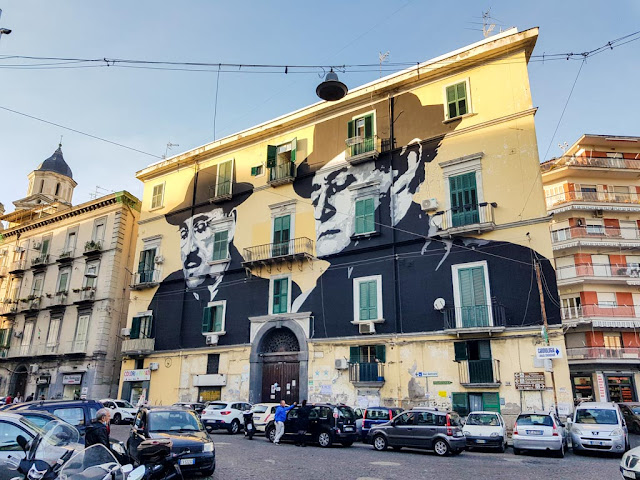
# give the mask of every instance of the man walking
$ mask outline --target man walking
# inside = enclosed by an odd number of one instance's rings
[[[275,417],[276,433],[274,441],[274,444],[278,445],[280,444],[280,440],[284,433],[285,427],[284,423],[286,420],[287,412],[296,406],[298,402],[294,402],[292,406],[287,406],[285,401],[281,399],[280,405],[276,408]]]
[[[89,447],[96,444],[102,444],[108,449],[110,448],[109,437],[109,431],[108,426],[110,418],[110,411],[102,407],[96,414],[96,418],[86,430],[85,439],[85,447]]]
[[[296,445],[299,446],[306,447],[306,434],[308,430],[309,426],[309,421],[310,413],[313,407],[307,405],[307,401],[306,399],[302,401],[301,407],[298,410],[297,427],[298,431]]]

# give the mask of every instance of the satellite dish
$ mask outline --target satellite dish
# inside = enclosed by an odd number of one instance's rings
[[[440,311],[445,307],[445,300],[442,298],[437,298],[434,302],[434,309]]]
[[[316,92],[317,96],[326,101],[336,101],[342,99],[347,94],[348,90],[347,86],[343,83],[339,81],[337,74],[332,69],[327,74],[324,81],[316,87]]]

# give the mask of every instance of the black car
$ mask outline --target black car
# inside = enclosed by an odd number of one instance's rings
[[[97,411],[103,407],[102,404],[94,400],[43,400],[41,401],[26,402],[17,405],[15,409],[9,409],[15,413],[25,411],[39,411],[47,412],[72,425],[77,428],[81,435],[84,436],[86,428],[96,417]]]
[[[210,476],[215,470],[215,448],[212,440],[195,412],[181,407],[142,407],[137,414],[126,445],[128,453],[134,461],[138,462],[137,446],[146,439],[170,439],[172,443],[172,453],[177,454],[189,450],[190,454],[179,459],[179,464],[182,471],[189,474],[197,472]]]
[[[307,439],[318,444],[323,447],[329,447],[334,443],[340,443],[344,446],[351,446],[358,438],[355,422],[356,416],[351,408],[343,405],[323,404],[314,404],[309,416],[309,427],[307,433]],[[297,420],[299,406],[289,410],[285,424],[285,432],[281,440],[295,440],[297,435]],[[275,421],[271,420],[265,428],[266,437],[273,443],[275,439]]]
[[[25,409],[16,409],[18,410],[13,410],[9,413],[17,414],[28,420],[35,425],[41,428],[51,421],[61,421],[61,419],[56,416],[45,411]]]

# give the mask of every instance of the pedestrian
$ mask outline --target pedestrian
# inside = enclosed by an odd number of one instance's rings
[[[13,398],[10,393],[6,398],[5,400],[5,404],[8,405],[13,403]]]
[[[34,394],[32,393],[28,395],[25,400],[26,402],[30,402],[34,400]]]
[[[297,426],[298,431],[296,445],[306,447],[306,434],[308,430],[309,426],[309,419],[311,411],[313,407],[311,404],[311,406],[307,405],[307,401],[306,399],[302,401],[301,407],[298,409]]]
[[[23,402],[22,401],[22,397],[20,393],[18,393],[13,400],[14,405],[15,404]]]
[[[104,445],[108,449],[110,448],[108,424],[110,420],[110,413],[108,409],[103,408],[97,411],[95,420],[87,427],[85,437],[85,447],[89,447],[93,445],[100,444]]]
[[[46,395],[42,394],[39,399],[39,400],[43,400],[43,401],[45,400],[45,396]]]
[[[287,412],[296,406],[298,402],[294,402],[292,406],[288,406],[284,400],[281,400],[280,405],[276,408],[275,417],[276,434],[275,435],[274,444],[279,445],[281,437],[283,436],[285,428],[284,422],[286,422]]]

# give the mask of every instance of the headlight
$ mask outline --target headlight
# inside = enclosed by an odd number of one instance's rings
[[[581,436],[583,434],[582,431],[574,426],[571,431],[573,433]]]
[[[470,435],[470,432],[468,431],[463,431],[463,434],[466,436]]]
[[[492,432],[490,435],[490,437],[498,437],[499,435],[499,433],[497,432]]]
[[[618,436],[622,435],[622,430],[618,428],[619,429],[615,429],[609,434],[612,436]]]
[[[143,477],[146,471],[145,466],[142,465],[136,468],[128,475],[127,480],[141,480]]]
[[[207,442],[209,443],[205,443],[203,447],[203,452],[213,452],[214,450],[214,443],[212,442]]]

